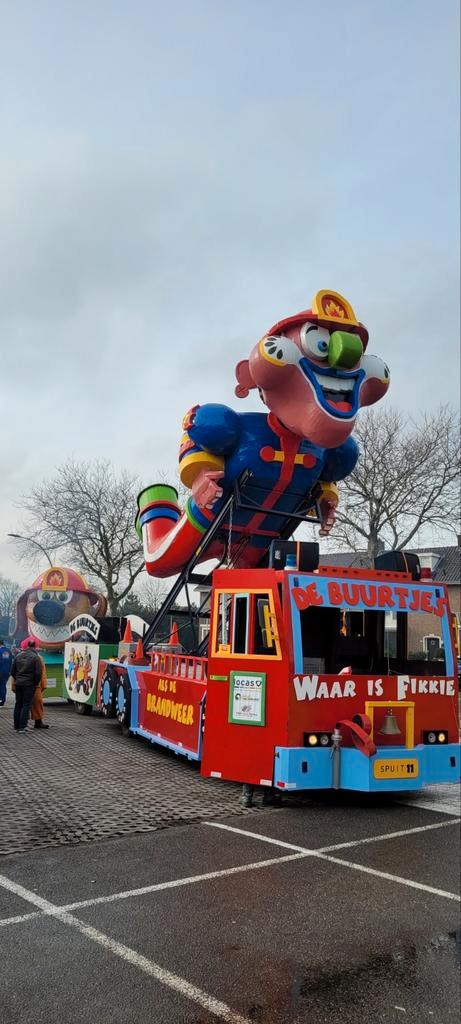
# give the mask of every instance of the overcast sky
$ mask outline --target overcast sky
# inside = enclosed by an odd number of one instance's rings
[[[0,571],[27,584],[31,573],[16,564],[5,533],[21,529],[20,495],[72,454],[82,458],[110,457],[118,467],[132,467],[147,485],[161,468],[174,475],[182,414],[193,404],[214,399],[243,409],[258,408],[255,398],[241,404],[233,395],[235,365],[274,321],[308,306],[317,289],[330,287],[346,295],[371,332],[369,350],[384,356],[392,371],[391,403],[405,410],[434,409],[441,400],[458,403],[458,143],[458,0],[200,0],[48,0],[0,0],[1,163],[0,168],[0,412],[1,420]]]

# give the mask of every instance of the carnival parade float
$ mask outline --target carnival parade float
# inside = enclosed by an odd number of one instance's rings
[[[93,704],[99,652],[94,650],[100,629],[100,621],[106,615],[107,599],[89,586],[81,574],[70,568],[52,566],[44,571],[20,597],[17,606],[15,636],[20,640],[29,637],[35,640],[39,651],[45,663],[48,685],[42,696],[45,700],[69,699],[82,704]],[[71,674],[69,672],[69,657],[65,663],[65,646],[72,637],[77,641],[85,640],[84,648],[76,654],[75,647]],[[117,648],[113,645],[100,652],[105,657],[112,655]]]
[[[418,559],[402,552],[386,552],[367,570],[320,566],[318,544],[291,540],[299,523],[318,523],[321,537],[332,531],[339,498],[338,483],[352,472],[359,455],[352,433],[359,410],[380,400],[389,388],[389,369],[380,358],[368,352],[368,332],[347,300],[334,291],[320,291],[309,309],[277,321],[236,368],[236,396],[241,399],[257,390],[266,411],[240,413],[230,407],[213,403],[194,407],[185,415],[179,453],[180,480],[192,492],[182,511],[174,488],[161,483],[145,488],[139,496],[136,527],[142,540],[146,570],[155,577],[175,576],[168,595],[143,638],[142,648],[100,667],[98,695],[107,716],[114,715],[125,729],[201,763],[201,774],[279,790],[343,788],[367,791],[416,790],[431,782],[458,781],[460,771],[454,637],[446,587],[422,576]],[[444,663],[413,659],[408,647],[408,618],[422,613],[435,615],[443,637]],[[196,637],[186,650],[180,635],[161,637],[161,627],[183,593]],[[393,653],[385,643],[389,615],[396,630]],[[192,586],[201,594],[198,608],[189,591]],[[197,630],[206,618],[210,628],[201,636]],[[212,559],[215,569],[196,568]]]

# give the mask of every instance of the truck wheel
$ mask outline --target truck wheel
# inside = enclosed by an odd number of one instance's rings
[[[128,678],[126,674],[119,676],[116,691],[116,717],[123,730],[128,730],[130,724],[131,712],[131,690]]]
[[[87,703],[79,702],[74,702],[74,708],[77,714],[86,716],[91,715],[93,710],[92,705],[88,705]]]
[[[118,683],[118,674],[111,666],[107,666],[101,682],[101,709],[103,717],[111,718],[115,717],[115,699],[116,687]]]

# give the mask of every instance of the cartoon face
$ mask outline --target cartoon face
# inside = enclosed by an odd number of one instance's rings
[[[79,614],[89,614],[95,617],[104,615],[107,607],[106,599],[89,588],[84,578],[73,570],[53,567],[40,576],[18,601],[17,612],[17,626],[22,630],[27,629],[29,635],[34,637],[42,648],[51,649],[62,647],[69,637],[69,623]]]
[[[235,393],[243,398],[251,388],[258,388],[263,401],[279,420],[297,435],[304,437],[324,448],[334,447],[345,441],[352,431],[358,410],[362,406],[372,404],[386,393],[390,380],[388,367],[376,356],[364,354],[368,338],[365,328],[357,322],[349,304],[341,296],[336,296],[345,305],[348,316],[338,322],[319,317],[317,311],[309,310],[279,323],[253,348],[248,361],[238,364],[236,372],[239,383]]]

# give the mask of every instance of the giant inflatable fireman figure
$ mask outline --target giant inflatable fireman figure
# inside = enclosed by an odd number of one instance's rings
[[[81,575],[72,569],[57,567],[51,567],[41,574],[19,599],[17,606],[16,632],[27,633],[37,641],[40,648],[48,650],[56,650],[63,647],[69,636],[69,623],[78,615],[89,614],[95,617],[103,617],[107,609],[107,602],[104,596],[92,590]]]
[[[321,520],[320,535],[327,535],[333,526],[338,498],[336,483],[351,473],[358,457],[358,448],[351,435],[359,408],[373,404],[385,394],[389,385],[389,371],[382,359],[366,353],[369,332],[357,319],[349,302],[334,291],[319,291],[310,308],[277,322],[253,348],[248,359],[238,363],[236,395],[244,399],[255,388],[270,413],[238,413],[224,405],[208,404],[192,408],[184,419],[179,459],[181,481],[193,492],[182,515],[174,488],[158,484],[143,490],[138,499],[137,530],[143,540],[146,569],[153,576],[164,577],[178,572],[188,562],[243,470],[251,470],[251,481],[245,488],[245,503],[264,508],[264,512],[235,509],[231,522],[223,525],[223,537],[208,547],[206,557],[221,557],[230,532],[230,558],[235,567],[258,566],[273,538],[280,535],[281,518],[270,514],[273,509],[279,512],[307,511],[317,502]]]

